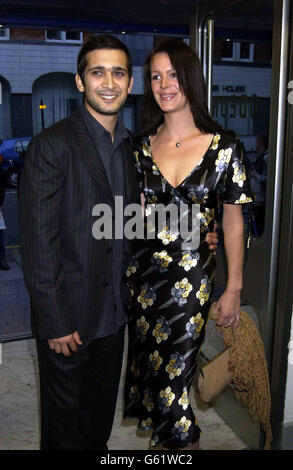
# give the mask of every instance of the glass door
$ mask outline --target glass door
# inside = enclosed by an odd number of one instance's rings
[[[276,185],[279,184],[278,168],[282,161],[277,160],[274,149],[276,145],[275,138],[278,119],[272,120],[272,113],[277,105],[278,87],[272,86],[279,64],[278,60],[280,47],[278,36],[282,30],[281,17],[275,18],[273,1],[250,1],[236,2],[234,6],[216,11],[208,18],[213,21],[213,27],[206,27],[213,36],[212,44],[205,46],[203,38],[202,58],[210,92],[210,109],[214,119],[225,128],[234,131],[242,142],[244,159],[256,200],[251,206],[251,214],[243,207],[243,213],[245,224],[245,238],[244,285],[242,295],[242,308],[253,320],[257,326],[263,339],[270,370],[273,336],[273,312],[272,308],[274,283],[272,265],[275,254],[273,238],[274,224],[278,203],[274,197]],[[213,406],[250,448],[255,449],[262,448],[264,437],[258,424],[251,419],[245,407],[236,400],[231,385],[218,397]],[[227,267],[220,224],[220,245],[217,251],[217,267],[214,300],[217,300],[225,288]],[[210,322],[202,352],[205,357],[209,359],[225,348],[221,336],[217,333],[212,334],[214,323]],[[212,48],[212,67],[209,67],[207,57]],[[269,297],[271,310],[268,316],[268,307]]]

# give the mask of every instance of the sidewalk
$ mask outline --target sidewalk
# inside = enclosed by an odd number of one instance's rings
[[[39,391],[37,359],[34,340],[27,340],[7,343],[3,345],[2,364],[0,368],[0,450],[37,450],[39,446],[39,435],[40,431],[39,418]],[[240,450],[248,448],[241,440],[210,406],[201,402],[192,388],[190,396],[191,403],[202,429],[202,434],[200,444],[203,450]],[[109,443],[109,450],[147,450],[151,433],[145,433],[136,430],[136,420],[126,421],[122,419],[123,399],[123,389],[125,370],[125,356],[113,429]]]
[[[31,337],[30,324],[30,303],[28,294],[25,285],[21,268],[20,255],[18,250],[11,250],[11,252],[7,254],[7,261],[10,267],[10,271],[0,271],[0,316],[1,320],[0,325],[0,341],[5,341],[13,339],[23,339]]]
[[[0,368],[0,450],[33,450],[39,448],[39,390],[37,357],[34,339],[30,339],[30,305],[24,282],[20,265],[20,257],[17,252],[7,255],[7,261],[12,269],[8,271],[0,271],[0,340],[2,351],[2,361]],[[215,411],[212,407],[202,402],[192,388],[190,398],[192,406],[202,429],[201,448],[207,450],[240,450],[248,447],[232,430]],[[148,448],[150,433],[144,433],[136,430],[136,420],[126,421],[122,419],[124,381],[126,361],[125,353],[114,424],[109,446],[109,450],[144,450]],[[221,338],[215,334],[212,341],[207,341],[203,349],[206,357],[212,357],[221,346]],[[210,337],[212,326],[208,324],[207,338]]]

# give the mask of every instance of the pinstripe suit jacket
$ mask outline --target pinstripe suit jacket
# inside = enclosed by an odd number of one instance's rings
[[[27,151],[24,168],[20,184],[19,207],[20,221],[20,240],[24,277],[31,300],[32,324],[33,334],[40,339],[58,338],[78,330],[84,345],[89,344],[99,331],[100,321],[99,313],[103,307],[107,287],[112,275],[112,245],[116,240],[96,240],[92,235],[92,227],[93,223],[92,210],[96,204],[102,203],[112,205],[114,215],[114,200],[100,156],[89,136],[80,112],[76,110],[70,117],[55,124],[33,138]],[[124,144],[124,159],[126,198],[127,203],[139,202],[139,195],[137,175],[133,162],[130,146]]]

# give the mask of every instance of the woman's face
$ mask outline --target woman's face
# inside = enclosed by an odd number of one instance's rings
[[[150,65],[151,75],[151,86],[154,97],[158,105],[163,112],[172,112],[188,108],[189,110],[189,105],[185,95],[181,92],[176,72],[171,63],[167,53],[162,52],[156,54],[153,58]]]

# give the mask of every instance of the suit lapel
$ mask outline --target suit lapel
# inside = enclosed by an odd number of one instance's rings
[[[140,197],[138,176],[137,171],[135,167],[135,161],[129,143],[124,141],[123,146],[124,165],[125,185],[125,192],[126,204],[136,203],[140,204]]]
[[[90,175],[95,179],[101,189],[113,200],[113,196],[103,164],[100,156],[92,140],[89,135],[84,122],[81,115],[80,111],[77,109],[70,117],[71,122],[73,127],[73,139],[75,144],[78,148],[79,155],[84,162],[89,171]]]

